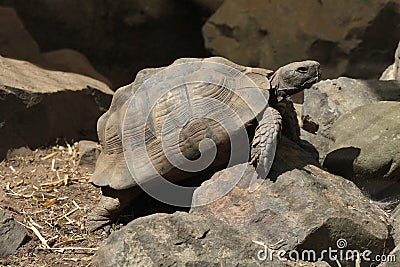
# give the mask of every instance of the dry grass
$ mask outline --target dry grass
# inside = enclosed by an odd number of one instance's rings
[[[0,163],[0,199],[1,207],[13,215],[16,221],[26,228],[31,240],[18,250],[17,254],[4,259],[0,259],[0,266],[90,266],[91,258],[101,241],[105,239],[105,235],[97,235],[88,233],[85,227],[85,223],[88,212],[95,206],[100,196],[100,191],[88,183],[93,167],[82,167],[77,164],[78,156],[76,143],[75,145],[57,146],[47,149],[37,150],[28,156],[15,157],[4,161]]]

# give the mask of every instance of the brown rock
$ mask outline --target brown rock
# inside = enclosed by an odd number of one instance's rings
[[[254,192],[249,192],[249,183],[254,171],[250,166],[237,185],[225,196],[209,204],[192,208],[191,213],[217,218],[239,229],[254,240],[258,240],[278,249],[302,251],[311,249],[318,252],[329,247],[337,250],[337,241],[344,238],[347,243],[346,249],[370,250],[374,253],[389,252],[394,246],[388,231],[389,226],[388,215],[378,206],[370,202],[353,183],[345,179],[328,173],[312,165],[308,165],[304,168],[285,172],[278,177],[276,182],[266,181]],[[236,169],[244,167],[239,165],[217,173],[209,180],[196,190],[193,199],[193,204],[206,200],[214,195],[233,180],[236,174]],[[208,186],[211,182],[214,186]]]
[[[111,100],[113,92],[105,84],[90,78],[76,74],[45,70],[27,62],[0,57],[0,114],[0,157],[4,157],[8,149],[26,146],[33,148],[55,142],[58,137],[70,141],[80,139],[88,139],[97,140],[96,123],[98,118],[107,108]]]
[[[325,267],[330,265],[324,263],[289,262],[291,261],[280,262],[275,256],[271,262],[268,258],[259,260],[257,254],[263,247],[251,241],[249,237],[219,220],[198,215],[177,212],[173,214],[156,214],[136,219],[120,230],[111,234],[105,243],[98,251],[92,261],[92,266],[239,266],[314,267]]]
[[[156,214],[134,220],[121,230],[112,234],[96,254],[93,260],[93,266],[211,266],[222,264],[249,266],[261,266],[256,257],[256,253],[260,248],[236,230],[217,220],[197,215],[191,215],[182,212],[178,212],[171,215],[167,214]],[[265,266],[275,266],[270,263]]]
[[[392,60],[392,54],[400,36],[400,29],[397,24],[400,19],[400,5],[398,0],[355,0],[339,2],[335,0],[309,1],[283,0],[275,1],[253,0],[226,0],[202,28],[206,46],[213,54],[223,56],[242,65],[252,65],[275,69],[279,66],[295,60],[302,60],[309,58],[317,60],[321,63],[324,77],[331,78],[346,75],[361,78],[377,78],[384,69]]]

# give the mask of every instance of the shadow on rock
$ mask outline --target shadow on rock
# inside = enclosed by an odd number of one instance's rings
[[[360,155],[361,149],[354,147],[347,147],[343,148],[340,148],[329,153],[326,155],[323,165],[333,172],[332,173],[343,176],[343,177],[352,178],[354,175],[353,164],[356,158]]]
[[[317,151],[313,145],[307,141],[301,139],[301,147],[294,142],[283,136],[281,139],[276,152],[275,159],[268,177],[271,180],[275,182],[278,176],[288,171],[296,169],[301,169],[309,164],[317,166],[321,166],[318,161],[319,156]]]

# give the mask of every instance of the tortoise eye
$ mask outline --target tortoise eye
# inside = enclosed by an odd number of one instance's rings
[[[300,67],[296,69],[297,72],[302,73],[308,73],[308,68],[306,67]]]

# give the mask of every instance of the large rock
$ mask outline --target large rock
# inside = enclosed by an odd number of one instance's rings
[[[90,78],[76,74],[45,70],[27,62],[0,57],[0,157],[4,157],[9,148],[17,148],[23,146],[28,146],[32,148],[55,142],[59,138],[69,141],[83,139],[97,140],[96,125],[97,119],[107,108],[111,100],[113,92],[105,84]]]
[[[6,213],[0,208],[0,257],[5,257],[12,254],[25,242],[27,238],[27,234],[25,228],[21,225],[14,221],[12,216]]]
[[[355,0],[339,2],[335,0],[312,1],[280,0],[269,1],[261,0],[232,0],[224,2],[202,28],[206,46],[214,55],[220,55],[244,65],[254,65],[273,69],[292,61],[310,58],[320,61],[323,67],[323,74],[326,79],[345,75],[362,78],[378,78],[384,69],[391,63],[394,50],[400,35],[398,24],[400,20],[400,4],[398,0]]]
[[[258,251],[264,248],[252,242],[249,238],[227,224],[212,218],[180,212],[172,214],[155,214],[134,220],[122,229],[112,234],[98,251],[92,261],[92,266],[272,266],[302,266],[306,267],[319,266],[329,266],[323,263],[314,264],[308,263],[280,262],[276,260],[271,261],[267,260],[263,261],[257,258]]]
[[[281,174],[274,183],[270,181],[266,181],[252,193],[249,189],[249,183],[255,171],[249,166],[241,179],[228,194],[209,204],[192,208],[191,213],[217,218],[239,229],[253,239],[263,242],[278,249],[299,251],[308,250],[314,250],[318,253],[327,248],[337,249],[337,240],[346,239],[346,249],[369,250],[375,253],[388,253],[394,246],[389,234],[389,227],[388,214],[375,204],[371,203],[353,183],[341,177],[335,176],[312,165],[308,165],[300,169],[295,169]],[[226,187],[231,185],[237,174],[238,170],[245,166],[238,165],[217,173],[209,180],[196,190],[193,199],[193,204],[203,203],[217,194]]]
[[[400,81],[360,80],[341,77],[333,80],[324,80],[314,85],[309,89],[304,91],[304,103],[302,107],[302,114],[303,128],[315,134],[304,134],[303,138],[313,144],[319,150],[321,159],[325,156],[329,146],[329,132],[332,125],[341,115],[357,107],[383,100],[392,101],[400,101]]]
[[[258,247],[249,240],[245,240],[242,235],[227,225],[217,220],[209,220],[204,217],[178,212],[172,215],[164,214],[156,214],[134,220],[121,230],[112,234],[96,254],[92,262],[93,266],[196,266],[196,264],[204,266],[221,263],[228,263],[233,265],[240,264],[244,266],[252,265],[259,266],[256,254]]]
[[[382,74],[380,78],[380,80],[400,80],[400,41],[399,43],[394,56],[394,63],[387,68]]]
[[[372,195],[379,198],[399,194],[400,166],[400,102],[381,101],[379,102],[359,107],[341,116],[333,125],[330,132],[331,139],[334,141],[324,161],[324,166],[332,172],[339,174],[352,180],[362,188],[366,190]]]

